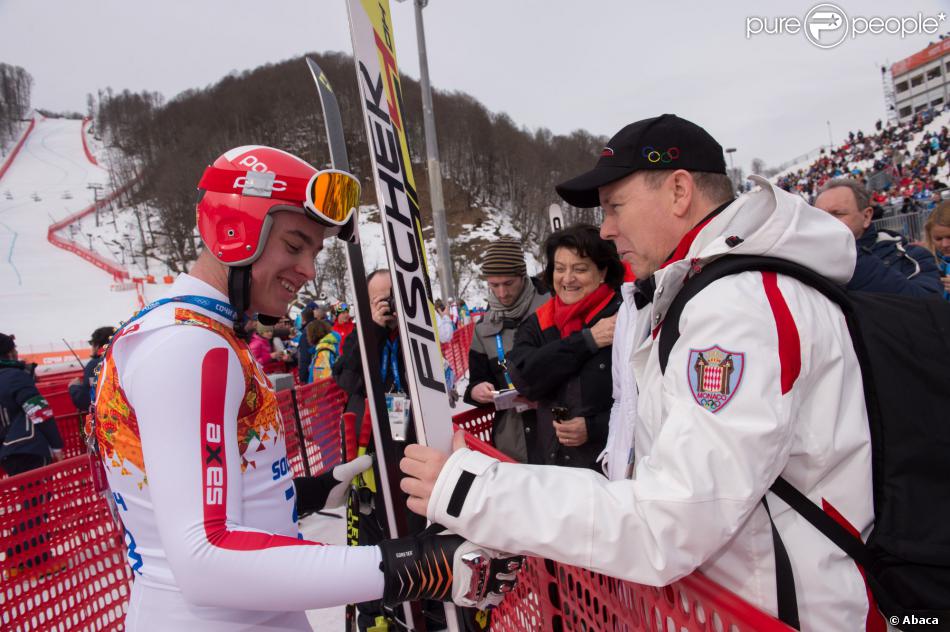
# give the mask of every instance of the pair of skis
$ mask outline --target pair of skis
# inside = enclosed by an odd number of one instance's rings
[[[388,0],[347,0],[355,63],[391,277],[400,338],[416,441],[449,452],[453,435],[443,359],[436,327],[434,300],[428,272],[418,198],[412,174],[406,133],[400,75],[397,67]],[[345,246],[351,285],[354,291],[362,362],[376,450],[375,479],[386,517],[389,538],[408,535],[406,496],[400,489],[398,464],[405,444],[393,438],[381,383],[380,358],[373,328],[366,326],[372,319],[357,225]],[[306,59],[318,89],[323,112],[333,168],[349,171],[340,108],[328,79],[315,61]],[[413,631],[426,629],[419,603],[405,603],[400,624]],[[447,628],[453,632],[466,628],[464,622],[472,616],[460,617],[451,603],[445,606]]]

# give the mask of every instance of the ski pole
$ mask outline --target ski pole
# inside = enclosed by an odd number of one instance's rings
[[[66,340],[67,339],[63,338],[62,339],[67,348],[72,354],[80,365],[81,369],[85,369],[85,365],[79,357]]]

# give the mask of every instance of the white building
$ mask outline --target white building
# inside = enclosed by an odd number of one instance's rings
[[[946,38],[892,65],[891,70],[893,81],[898,119],[903,122],[909,119],[916,113],[931,107],[939,111],[950,101],[950,38]]]

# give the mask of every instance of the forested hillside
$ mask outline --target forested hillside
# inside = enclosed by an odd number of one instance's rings
[[[163,104],[160,94],[101,91],[95,112],[99,135],[113,148],[112,171],[117,184],[136,179],[132,202],[149,207],[158,217],[161,255],[174,268],[196,256],[193,239],[195,184],[204,166],[227,148],[243,144],[265,144],[288,150],[318,166],[329,164],[322,116],[313,83],[303,57],[227,76],[212,86],[190,90]],[[590,166],[605,141],[580,130],[566,137],[529,129],[530,121],[517,123],[503,113],[491,113],[470,94],[435,91],[434,100],[450,237],[459,238],[462,225],[479,225],[486,212],[502,212],[510,216],[511,224],[533,248],[547,233],[546,207],[556,200],[553,184]],[[352,170],[364,183],[363,204],[375,204],[375,199],[352,58],[341,54],[314,55],[335,89],[341,105]],[[419,83],[403,75],[402,86],[413,165],[425,221],[429,222],[429,204]],[[570,220],[591,219],[589,211],[568,210]]]

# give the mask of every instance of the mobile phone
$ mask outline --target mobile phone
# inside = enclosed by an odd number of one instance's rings
[[[570,419],[567,407],[561,406],[552,406],[551,411],[555,422],[562,422],[566,421]]]

